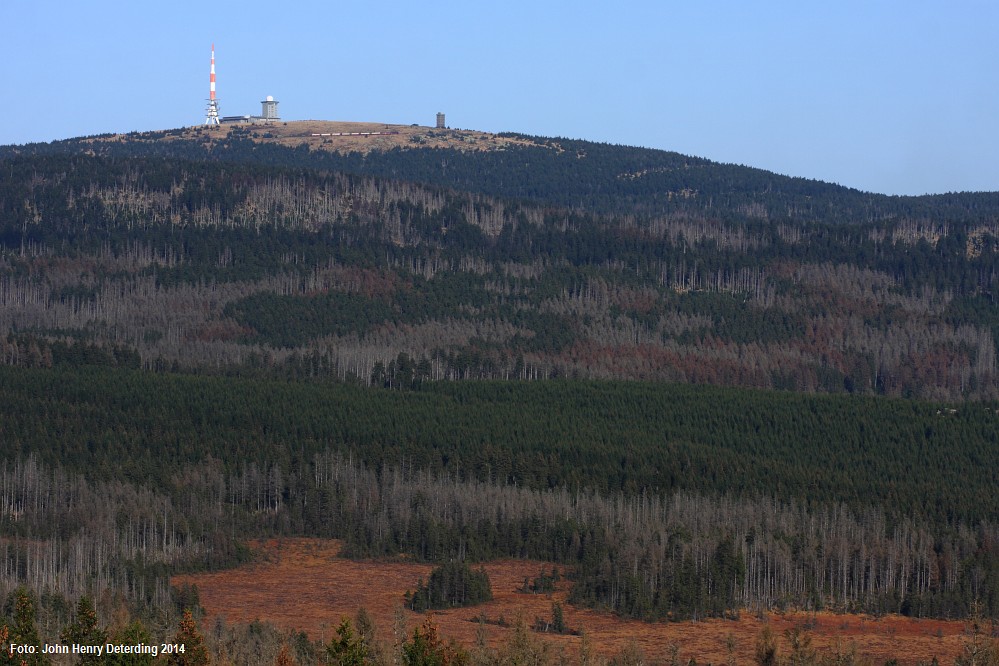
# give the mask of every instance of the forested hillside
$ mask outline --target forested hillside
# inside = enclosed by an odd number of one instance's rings
[[[999,321],[994,301],[998,223],[991,214],[949,219],[907,218],[875,223],[729,221],[691,212],[661,217],[605,215],[353,175],[231,164],[76,156],[9,158],[0,190],[0,331],[0,357],[8,364],[47,366],[102,355],[109,363],[188,369],[260,367],[283,376],[329,376],[394,386],[436,379],[569,377],[662,380],[826,392],[877,393],[951,399],[993,397],[997,392],[996,355]]]
[[[816,396],[633,383],[436,383],[408,392],[313,383],[154,374],[133,370],[22,370],[0,369],[7,399],[0,406],[0,433],[11,454],[0,481],[7,581],[34,584],[68,596],[106,586],[142,608],[168,602],[164,574],[174,569],[233,564],[246,555],[238,543],[251,536],[306,535],[344,538],[351,556],[408,554],[422,561],[481,560],[502,556],[546,559],[572,566],[576,601],[647,619],[699,617],[747,607],[817,607],[962,617],[976,598],[993,614],[999,601],[996,471],[999,467],[999,404],[950,409],[899,399]]]
[[[395,129],[409,134],[409,141],[379,150],[376,143],[339,145],[334,138],[318,140],[309,134],[310,124],[292,122],[270,127],[234,126],[217,129],[199,128],[105,136],[0,148],[0,158],[21,155],[92,154],[114,157],[150,157],[277,166],[341,172],[436,185],[456,190],[516,200],[529,200],[559,207],[647,218],[697,212],[719,220],[791,222],[864,223],[908,219],[936,223],[965,222],[999,214],[999,193],[958,193],[913,197],[888,196],[864,192],[824,182],[782,175],[745,166],[719,163],[669,151],[605,144],[575,139],[538,137],[512,133],[495,135],[508,143],[497,143],[490,149],[466,132],[421,128],[413,135],[408,127]]]
[[[651,621],[727,615],[744,608],[793,607],[961,617],[978,601],[992,617],[999,613],[999,402],[997,278],[999,195],[979,193],[909,198],[886,197],[665,152],[528,136],[478,152],[446,147],[340,152],[266,143],[246,128],[221,134],[187,131],[0,148],[0,553],[4,591],[27,585],[57,626],[84,593],[164,628],[190,595],[167,586],[170,573],[242,563],[247,539],[275,535],[341,538],[350,557],[405,555],[427,563],[517,557],[557,561],[573,576],[572,601]]]

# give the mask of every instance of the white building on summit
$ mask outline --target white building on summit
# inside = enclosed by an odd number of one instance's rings
[[[265,100],[261,101],[262,107],[262,113],[260,118],[266,121],[275,121],[280,120],[277,107],[279,102],[274,100],[273,96],[268,95]]]
[[[210,77],[210,92],[206,117],[203,124],[210,125],[218,125],[222,123],[244,123],[275,122],[280,120],[278,113],[278,106],[279,102],[269,95],[261,102],[262,106],[261,115],[257,116],[245,115],[220,117],[218,102],[216,96],[216,79],[214,45],[212,43]]]

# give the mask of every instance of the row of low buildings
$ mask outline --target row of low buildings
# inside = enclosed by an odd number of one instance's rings
[[[279,121],[278,108],[279,102],[271,96],[267,96],[262,102],[262,110],[261,115],[257,116],[246,115],[236,116],[224,116],[220,118],[221,123],[231,124],[234,123],[249,123],[272,122]]]
[[[225,124],[273,122],[281,120],[278,114],[278,104],[280,103],[271,96],[267,96],[261,103],[262,107],[261,115],[257,116],[248,115],[232,116],[223,116],[219,118],[220,122]],[[445,113],[438,112],[436,115],[436,128],[441,129],[446,128]]]

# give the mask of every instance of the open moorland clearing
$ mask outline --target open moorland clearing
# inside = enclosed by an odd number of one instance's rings
[[[671,643],[679,644],[681,658],[722,663],[728,657],[727,641],[733,638],[738,655],[750,655],[766,622],[782,640],[785,631],[797,626],[809,626],[815,648],[825,650],[856,645],[857,654],[880,663],[893,657],[902,665],[937,659],[947,664],[961,653],[964,625],[961,621],[922,620],[898,616],[874,617],[831,613],[769,613],[763,620],[745,611],[738,620],[714,619],[696,622],[649,624],[566,604],[570,583],[561,579],[552,595],[518,593],[525,580],[552,570],[553,564],[528,560],[501,560],[483,564],[490,578],[494,600],[474,607],[432,612],[441,634],[469,647],[474,645],[483,615],[487,621],[483,628],[491,647],[506,642],[518,617],[530,625],[538,618],[551,619],[553,601],[562,602],[568,628],[585,631],[598,653],[609,658],[635,642],[649,658],[665,657]],[[426,579],[434,566],[404,561],[354,561],[338,557],[341,545],[337,540],[300,539],[263,540],[250,544],[258,555],[257,562],[233,570],[173,577],[173,584],[197,584],[206,614],[206,625],[221,615],[229,622],[268,621],[283,629],[305,631],[314,639],[330,640],[339,621],[364,607],[376,624],[381,640],[389,640],[406,591],[414,589],[421,578]],[[582,639],[579,635],[539,634],[570,655],[577,654]],[[422,615],[408,611],[404,614],[409,631],[423,621]]]
[[[257,143],[279,145],[292,148],[308,146],[310,150],[321,150],[344,153],[355,152],[366,153],[372,150],[384,151],[399,148],[454,148],[464,151],[501,150],[512,146],[542,145],[528,139],[494,134],[475,130],[441,129],[419,125],[406,125],[366,122],[315,120],[299,120],[262,123],[232,123],[213,127],[195,126],[169,131],[165,137],[162,132],[123,134],[96,137],[90,140],[104,142],[128,142],[159,141],[175,139],[200,139],[208,145],[236,136],[250,139]]]

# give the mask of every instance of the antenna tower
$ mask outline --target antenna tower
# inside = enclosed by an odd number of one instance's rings
[[[216,97],[216,79],[215,66],[214,45],[212,43],[210,77],[210,96],[208,100],[207,113],[204,123],[206,125],[219,125],[220,123],[218,103]]]

